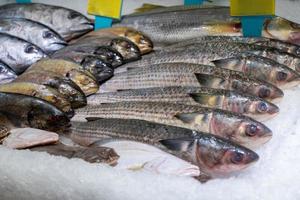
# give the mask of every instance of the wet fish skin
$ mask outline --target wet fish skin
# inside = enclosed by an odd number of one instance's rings
[[[109,46],[102,46],[97,48],[94,53],[101,58],[106,62],[111,64],[114,68],[116,68],[123,64],[124,62],[123,56],[117,51],[113,48]]]
[[[48,130],[53,131],[57,131],[65,129],[69,124],[69,119],[66,114],[53,105],[41,99],[31,96],[12,93],[0,92],[0,112],[4,115],[7,120],[7,123],[10,124],[12,123],[14,127],[31,127],[35,128]]]
[[[267,142],[271,138],[272,134],[271,130],[261,123],[256,121],[251,118],[241,115],[222,110],[207,108],[199,106],[193,106],[181,104],[176,104],[161,102],[119,102],[117,103],[108,103],[95,106],[89,106],[77,110],[75,115],[72,119],[72,121],[77,121],[94,120],[100,118],[111,118],[134,119],[139,119],[157,123],[182,127],[204,132],[209,132],[224,138],[229,139],[247,147],[255,147]]]
[[[159,87],[176,86],[203,87],[207,87],[220,89],[235,90],[240,92],[249,94],[273,101],[283,97],[283,92],[278,88],[264,81],[255,79],[248,76],[241,72],[229,70],[214,66],[183,63],[164,63],[160,64],[150,65],[146,67],[142,67],[135,69],[128,69],[128,72],[119,73],[101,86],[100,93],[107,92],[111,92],[119,90]]]
[[[172,126],[168,126],[161,124],[154,123],[141,120],[125,119],[100,119],[92,122],[72,122],[71,130],[71,138],[76,142],[83,145],[88,145],[97,142],[103,141],[105,146],[105,142],[111,139],[130,140],[141,142],[153,145],[161,149],[166,151],[170,150],[175,151],[187,151],[188,160],[190,160],[199,167],[201,172],[213,177],[218,177],[222,172],[222,175],[227,175],[234,171],[237,171],[248,166],[251,163],[257,160],[258,156],[250,150],[229,141],[208,133],[192,131],[193,130]],[[243,159],[239,162],[232,162],[232,160],[237,153],[242,153]],[[190,149],[183,149],[188,146]],[[194,155],[198,155],[197,159]],[[189,143],[186,145],[183,143]]]
[[[32,64],[45,57],[46,57],[46,54],[38,47],[22,39],[9,35],[8,34],[0,33],[0,59],[9,66],[18,74],[22,73],[24,71]]]
[[[14,82],[28,82],[45,85],[51,87],[55,89],[61,94],[71,103],[71,107],[73,108],[77,108],[85,106],[87,104],[87,100],[85,95],[81,89],[74,82],[67,78],[59,74],[49,71],[38,71],[32,70],[34,71],[29,71],[19,76]]]
[[[0,19],[0,31],[1,33],[5,33],[18,37],[27,41],[39,47],[47,54],[52,54],[53,52],[58,50],[66,46],[67,44],[64,40],[60,35],[50,28],[38,22],[20,18],[2,18],[4,19]]]
[[[37,70],[49,71],[57,73],[70,79],[80,87],[80,88],[85,94],[87,96],[97,92],[99,88],[99,86],[94,76],[87,71],[82,71],[81,66],[73,62],[68,61],[61,59],[44,59],[30,66],[30,68],[26,71]]]
[[[12,81],[17,78],[17,74],[7,65],[4,62],[0,61],[0,84],[3,84],[8,83]]]
[[[0,129],[0,143],[1,145],[3,141],[10,133],[10,129],[4,125],[1,124],[4,122],[1,122]]]
[[[105,62],[101,59],[95,56],[86,56],[82,61],[80,64],[82,66],[83,70],[89,71],[92,75],[93,74],[99,83],[103,83],[104,82],[113,76],[114,70],[112,66],[108,63]]]
[[[69,158],[79,158],[91,163],[106,163],[112,166],[116,164],[119,157],[115,151],[113,149],[105,147],[78,147],[68,146],[61,143],[57,143],[59,144],[43,146],[38,147],[30,148],[30,151],[45,152],[49,153],[51,155],[61,156]]]
[[[0,17],[9,17],[24,18],[39,22],[51,28],[60,34],[64,39],[68,41],[81,35],[85,34],[93,29],[93,23],[86,17],[80,13],[76,11],[69,9],[57,6],[38,3],[33,3],[29,4],[23,3],[19,3],[15,4],[7,4],[0,7]]]
[[[56,106],[63,111],[70,117],[74,116],[74,111],[71,107],[71,103],[67,101],[63,95],[62,95],[56,90],[50,87],[43,85],[39,85],[34,83],[20,82],[14,82],[12,83],[4,84],[0,85],[0,90],[1,92],[5,92],[21,94],[36,97],[44,100]]]
[[[161,102],[178,103],[190,105],[198,105],[206,107],[222,109],[242,114],[261,120],[269,119],[279,112],[279,108],[275,105],[267,101],[260,98],[244,94],[234,91],[219,89],[200,87],[188,87],[172,86],[174,87],[152,88],[146,88],[106,93],[94,94],[88,98],[88,105],[98,105],[102,103],[110,103],[126,101],[126,102],[135,101]]]

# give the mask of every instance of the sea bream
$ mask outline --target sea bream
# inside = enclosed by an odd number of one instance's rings
[[[193,131],[188,129],[148,122],[147,121],[127,119],[101,119],[91,122],[72,122],[71,130],[71,138],[76,142],[83,145],[89,145],[97,142],[102,145],[118,149],[122,142],[128,140],[141,142],[153,145],[165,151],[173,153],[177,156],[187,159],[199,167],[201,174],[205,174],[214,177],[228,175],[232,172],[238,171],[247,167],[258,159],[258,155],[250,150],[211,134]],[[170,170],[171,166],[167,165],[168,160],[160,159],[161,163],[153,164],[155,169],[159,172],[161,171],[163,166],[165,166],[164,171]],[[176,173],[191,173],[192,169],[188,170],[177,171]],[[134,152],[139,152],[132,144],[130,150]],[[143,150],[147,152],[148,148],[140,146]],[[109,145],[111,142],[115,142],[114,146]],[[185,153],[187,157],[180,155]],[[149,154],[150,158],[154,155]],[[132,155],[134,159],[137,156]],[[149,162],[145,167],[149,166]]]
[[[14,70],[17,74],[19,74],[26,70],[30,65],[47,56],[40,48],[35,45],[24,40],[7,34],[1,33],[0,34],[0,60],[1,60]]]
[[[181,104],[177,104],[162,102],[119,102],[117,103],[107,103],[94,106],[88,106],[76,110],[76,114],[72,119],[72,121],[87,121],[95,120],[99,118],[111,118],[134,119],[139,119],[157,123],[162,123],[167,125],[171,125],[211,133],[249,147],[258,146],[268,141],[272,135],[272,131],[261,123],[248,117],[219,109],[215,109],[198,106],[194,106]]]
[[[93,23],[86,17],[80,13],[76,11],[70,9],[57,6],[38,3],[14,3],[12,4],[7,4],[0,6],[0,17],[3,18],[11,17],[20,18],[31,19],[29,20],[37,21],[51,28],[61,35],[64,39],[68,41],[72,39],[80,36],[92,30],[93,28]]]
[[[51,54],[56,51],[66,46],[67,44],[64,40],[60,35],[50,28],[38,22],[20,18],[2,18],[4,19],[0,19],[0,33],[5,33],[18,37],[27,41],[39,47],[47,54]]]
[[[273,85],[272,85],[265,81],[256,79],[241,72],[220,68],[221,67],[203,65],[182,63],[165,63],[129,70],[126,72],[116,74],[113,78],[106,82],[101,87],[100,92],[110,92],[119,90],[132,89],[174,86],[203,87],[207,87],[220,89],[235,90],[269,100],[275,100],[282,97],[283,93],[280,89]]]
[[[102,93],[98,93],[88,97],[88,105],[99,105],[103,103],[110,103],[126,101],[135,101],[161,102],[178,103],[190,105],[198,105],[206,107],[217,108],[246,115],[261,120],[265,120],[275,116],[279,112],[279,108],[275,105],[263,99],[234,91],[202,87],[186,87],[175,86],[171,87],[147,88],[142,89],[128,90],[114,92]]]

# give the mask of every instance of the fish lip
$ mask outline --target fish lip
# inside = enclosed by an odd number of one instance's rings
[[[248,154],[248,158],[246,162],[246,164],[251,164],[258,161],[259,159],[259,155],[254,152],[249,152]]]

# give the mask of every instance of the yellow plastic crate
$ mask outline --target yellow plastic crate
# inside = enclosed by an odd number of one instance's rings
[[[275,13],[275,0],[230,0],[230,11],[232,16],[245,16],[264,15],[274,15]]]
[[[92,15],[104,16],[106,17],[115,18],[119,19],[121,14],[122,0],[89,0],[88,3],[88,13]]]

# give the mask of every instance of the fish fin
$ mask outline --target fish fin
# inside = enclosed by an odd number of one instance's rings
[[[211,179],[213,178],[209,175],[202,173],[198,176],[194,178],[198,180],[202,183],[205,183]]]
[[[164,8],[165,6],[158,5],[154,4],[150,4],[146,3],[144,4],[140,7],[135,9],[134,12],[135,13],[141,13],[153,10],[159,8]]]
[[[209,96],[205,94],[197,93],[189,93],[188,95],[196,102],[200,104],[202,104],[206,105],[209,99]]]
[[[104,139],[100,139],[95,141],[88,146],[89,147],[96,147],[103,146],[107,143],[114,141],[116,141],[116,139],[112,138],[102,138]]]
[[[140,68],[141,67],[126,67],[126,71],[132,71]]]
[[[195,75],[201,87],[210,87],[217,83],[218,85],[222,84],[225,80],[216,76],[207,74],[195,73]]]
[[[180,120],[185,123],[189,123],[194,122],[194,121],[198,114],[196,113],[178,113],[180,114],[176,114],[175,117],[176,118]]]
[[[104,119],[100,117],[87,117],[85,118],[88,122],[91,121],[95,121],[99,119]]]
[[[192,137],[188,137],[190,138],[184,138],[168,139],[160,140],[159,142],[168,149],[174,151],[179,151],[184,152],[188,151],[188,150],[194,142],[194,138]]]

